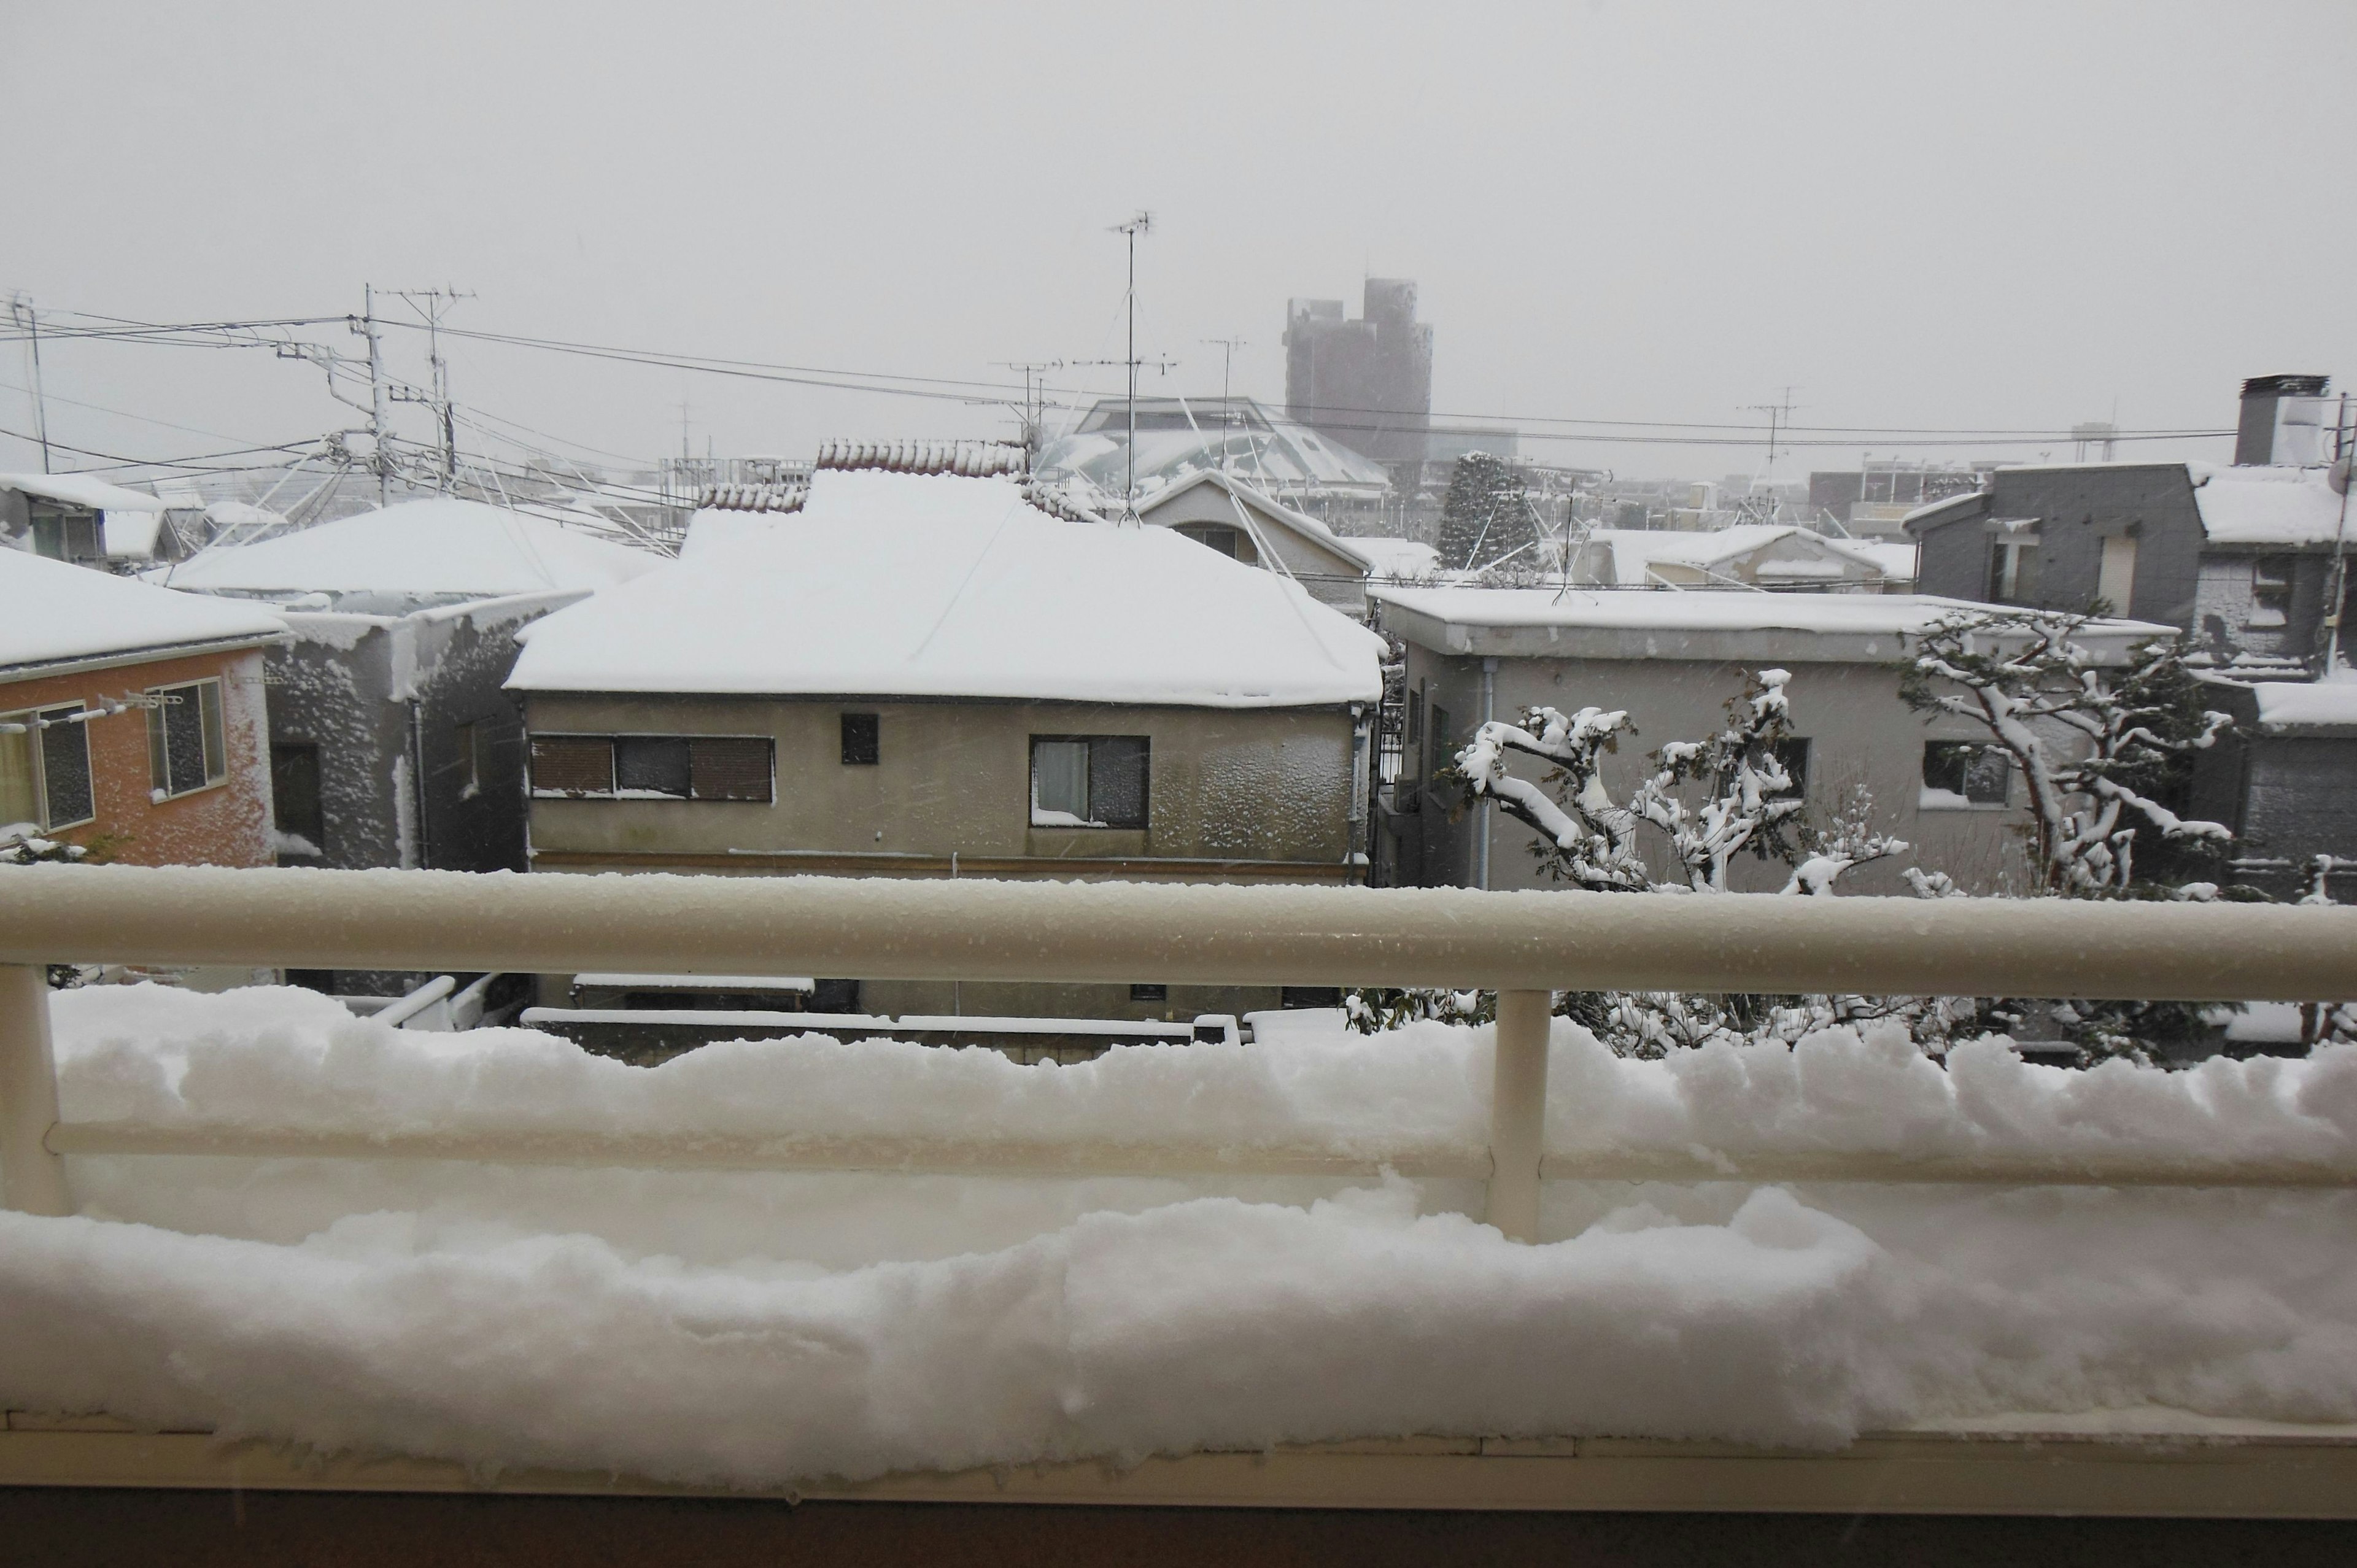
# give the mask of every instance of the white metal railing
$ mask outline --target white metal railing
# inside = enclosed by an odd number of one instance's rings
[[[0,1178],[10,1208],[70,1212],[63,1155],[104,1153],[189,1153],[962,1172],[1368,1174],[1377,1169],[1487,1179],[1488,1219],[1517,1240],[1534,1236],[1541,1177],[2357,1185],[2357,1172],[2290,1161],[1913,1158],[1834,1155],[1726,1163],[1662,1155],[1548,1159],[1543,1149],[1551,992],[1566,988],[2338,1002],[2357,990],[2357,908],[2024,900],[1813,898],[863,879],[38,866],[0,872]],[[874,1139],[771,1142],[575,1133],[343,1134],[193,1130],[59,1122],[42,963],[56,961],[566,972],[841,974],[874,978],[1119,983],[1147,973],[1172,983],[1478,987],[1501,993],[1489,1157],[1469,1161],[1461,1152]]]

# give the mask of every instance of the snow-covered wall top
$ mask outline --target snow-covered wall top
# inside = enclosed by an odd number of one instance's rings
[[[2344,499],[2329,486],[2327,469],[2273,466],[2222,466],[2190,461],[2186,466],[2205,534],[2216,543],[2298,546],[2332,542],[2341,525]]]
[[[166,510],[168,504],[158,497],[113,485],[90,476],[77,474],[49,475],[0,474],[0,489],[13,490],[91,510],[156,512]]]
[[[677,564],[549,617],[519,634],[525,647],[509,686],[519,690],[995,698],[1253,708],[1372,702],[1379,695],[1383,640],[1284,579],[1236,563],[1168,531],[1061,522],[1029,505],[1007,479],[821,471],[802,511],[769,521],[754,535],[701,542]]]
[[[207,551],[171,570],[172,585],[202,591],[244,593],[343,592],[367,590],[406,594],[499,596],[565,589],[595,590],[628,581],[661,564],[661,556],[587,536],[555,522],[474,501],[437,498],[410,501],[250,544]]]
[[[1951,611],[1989,611],[1993,607],[1924,595],[1759,594],[1732,591],[1650,592],[1379,586],[1371,591],[1379,598],[1447,624],[1473,627],[1592,628],[1706,631],[1767,629],[1889,636],[1916,635]],[[2089,623],[2088,636],[2171,636],[2173,628],[2154,623],[2114,618]]]
[[[285,634],[284,620],[258,606],[231,603],[150,585],[18,551],[0,551],[0,669],[247,638],[260,640]]]
[[[2259,723],[2271,726],[2357,726],[2357,675],[2344,671],[2315,682],[2254,682]]]

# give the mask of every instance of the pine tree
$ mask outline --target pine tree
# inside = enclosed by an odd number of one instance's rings
[[[1539,536],[1523,479],[1508,459],[1475,451],[1459,458],[1454,467],[1440,521],[1437,542],[1440,567],[1445,570],[1471,570],[1489,566],[1534,544]]]

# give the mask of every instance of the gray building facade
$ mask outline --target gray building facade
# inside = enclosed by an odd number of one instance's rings
[[[1417,290],[1412,279],[1366,279],[1361,318],[1345,319],[1343,301],[1296,298],[1289,302],[1285,335],[1287,414],[1325,436],[1394,469],[1394,485],[1412,489],[1426,456],[1426,435],[1430,423],[1433,328],[1417,321]]]

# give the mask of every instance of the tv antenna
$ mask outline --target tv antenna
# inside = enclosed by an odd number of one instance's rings
[[[1030,468],[1039,448],[1044,411],[1044,372],[1066,368],[1066,361],[1059,360],[1048,361],[993,361],[995,365],[1021,372],[1025,379],[1025,392],[1021,416],[1022,442],[1025,448],[1027,473]]]
[[[1138,366],[1135,340],[1135,263],[1137,238],[1152,231],[1151,211],[1138,209],[1132,219],[1111,229],[1125,237],[1127,252],[1127,286],[1126,291],[1127,340],[1126,365],[1128,380],[1127,418],[1128,433],[1123,522],[1138,521],[1135,504],[1136,413]]]
[[[1247,346],[1247,341],[1239,338],[1200,339],[1203,344],[1222,347],[1223,351],[1222,391],[1221,403],[1222,435],[1221,463],[1222,473],[1225,473],[1229,466],[1231,435],[1235,424],[1231,400],[1232,355],[1237,349]]]

